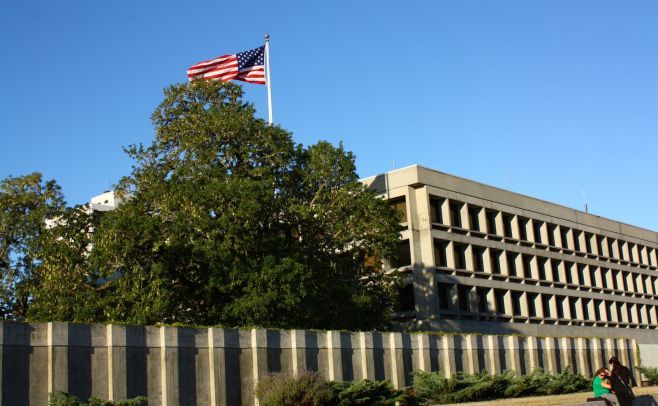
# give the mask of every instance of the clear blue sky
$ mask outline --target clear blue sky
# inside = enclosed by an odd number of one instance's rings
[[[185,68],[201,60],[262,46],[264,34],[270,32],[274,113],[276,123],[293,132],[295,141],[308,145],[322,139],[343,144],[356,154],[359,175],[365,177],[414,163],[582,210],[585,195],[592,213],[658,231],[658,163],[658,2],[652,0],[627,2],[594,0],[570,1],[335,1],[228,2],[212,1],[28,1],[4,1],[0,7],[0,75],[4,80],[0,101],[1,178],[39,171],[61,183],[69,204],[83,203],[129,173],[131,164],[121,147],[134,143],[150,143],[154,134],[149,118],[168,84],[186,81]],[[265,86],[244,84],[247,100],[254,103],[261,117],[267,117]]]

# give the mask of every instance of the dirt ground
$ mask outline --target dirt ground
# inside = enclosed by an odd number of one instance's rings
[[[492,401],[476,402],[456,404],[454,405],[465,406],[546,406],[569,405],[585,402],[587,398],[594,395],[590,392],[589,392],[550,396],[535,397],[508,399],[501,399]],[[644,394],[658,395],[658,386],[650,386],[648,387],[634,388],[634,393],[637,395],[646,395]]]

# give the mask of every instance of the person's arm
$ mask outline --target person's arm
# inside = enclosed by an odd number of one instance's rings
[[[601,386],[609,390],[613,389],[612,388],[612,385],[611,385],[609,380],[607,379],[603,380],[602,379]]]

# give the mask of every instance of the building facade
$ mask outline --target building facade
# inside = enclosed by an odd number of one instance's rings
[[[405,328],[413,329],[550,336],[584,336],[633,338],[642,343],[658,343],[658,233],[414,165],[362,180],[366,185],[381,193],[403,216],[399,262],[391,265],[406,273],[406,287],[402,292],[399,320]]]

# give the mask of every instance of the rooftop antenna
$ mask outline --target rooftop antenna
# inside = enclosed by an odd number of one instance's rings
[[[587,199],[585,191],[585,188],[583,184],[582,189],[582,191],[584,203],[584,208],[586,213],[588,213],[588,206]]]

